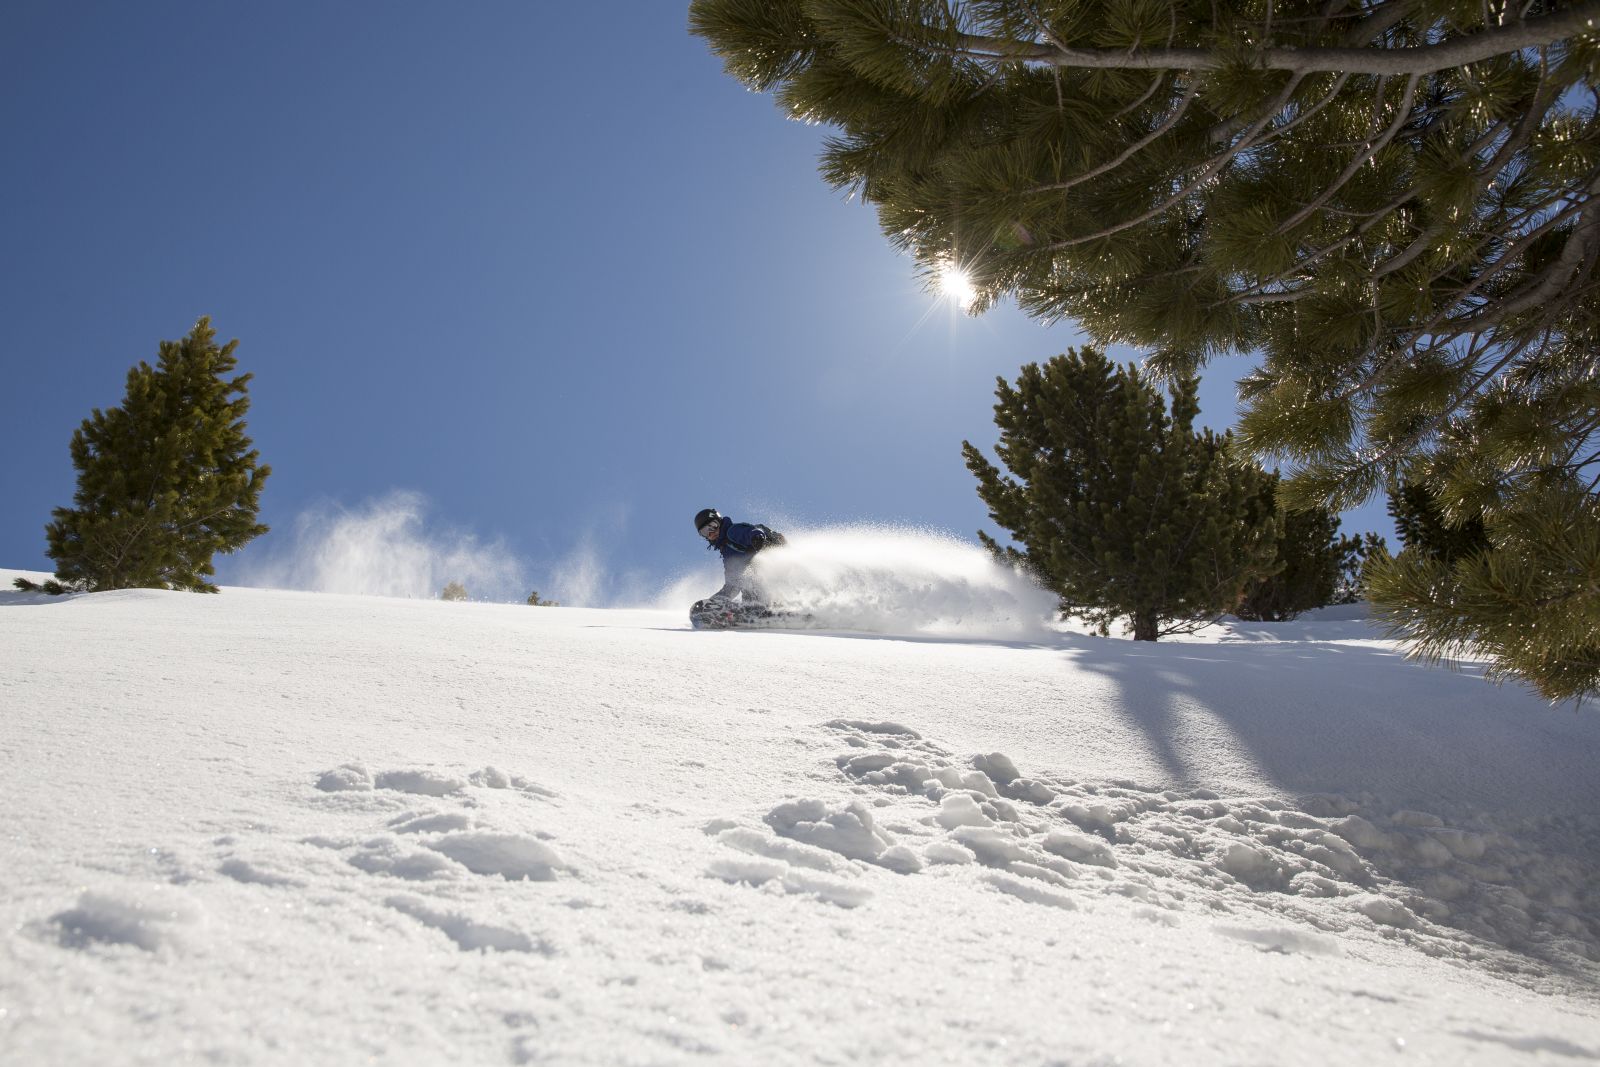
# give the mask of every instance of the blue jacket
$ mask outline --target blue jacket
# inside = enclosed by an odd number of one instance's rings
[[[737,589],[747,588],[745,581],[745,572],[756,554],[768,545],[781,543],[781,537],[763,524],[733,523],[723,517],[721,531],[716,539],[708,543],[708,548],[717,550],[724,560],[725,584],[721,593],[730,593]]]

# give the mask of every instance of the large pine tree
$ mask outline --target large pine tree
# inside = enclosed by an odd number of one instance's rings
[[[142,361],[129,371],[123,404],[105,410],[95,409],[72,436],[71,455],[79,477],[73,506],[57,508],[46,530],[49,554],[58,566],[50,591],[152,587],[214,592],[212,556],[233,551],[268,529],[256,521],[261,489],[269,473],[245,432],[250,374],[234,376],[236,339],[218,347],[209,318],[201,318],[187,337],[177,342],[161,341],[156,367]]]
[[[958,269],[969,276],[978,312],[1008,293],[1036,317],[1077,319],[1097,343],[1141,346],[1156,370],[1181,378],[1219,352],[1259,353],[1263,366],[1245,381],[1241,438],[1264,461],[1285,465],[1287,502],[1344,510],[1397,479],[1426,480],[1450,514],[1482,513],[1503,567],[1547,576],[1540,597],[1584,609],[1559,618],[1578,626],[1600,609],[1600,553],[1584,556],[1600,530],[1567,539],[1569,527],[1594,522],[1600,427],[1600,0],[1248,0],[1224,4],[1197,0],[692,0],[691,25],[749,88],[775,92],[789,116],[836,127],[821,160],[824,179],[876,206],[884,232],[931,276]],[[1450,615],[1452,630],[1498,625],[1489,599],[1444,600],[1445,587],[1412,581],[1385,586],[1394,607],[1428,627]],[[1570,681],[1582,667],[1547,664]]]
[[[1087,348],[1023,367],[1015,387],[999,378],[995,414],[1001,437],[995,451],[1007,469],[1004,474],[967,441],[962,450],[992,517],[1024,549],[1002,548],[988,534],[979,535],[992,550],[1027,568],[1059,596],[1063,611],[1085,618],[1105,632],[1113,621],[1125,617],[1136,640],[1194,629],[1235,608],[1247,586],[1273,569],[1276,547],[1272,520],[1249,521],[1262,478],[1256,469],[1231,462],[1228,438],[1193,431],[1197,385],[1192,378],[1175,385],[1170,416],[1162,396],[1134,366],[1116,367],[1098,350]]]

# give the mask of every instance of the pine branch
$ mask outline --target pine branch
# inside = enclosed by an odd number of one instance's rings
[[[1489,269],[1441,303],[1440,309],[1428,322],[1409,332],[1413,339],[1432,337],[1432,342],[1421,350],[1416,349],[1415,343],[1397,346],[1363,378],[1340,392],[1337,399],[1347,400],[1370,390],[1407,357],[1426,354],[1444,348],[1465,336],[1480,337],[1487,328],[1540,303],[1560,289],[1564,280],[1572,275],[1578,256],[1594,252],[1587,238],[1581,245],[1577,243],[1578,228],[1589,229],[1586,223],[1574,228],[1561,257],[1547,268],[1539,282],[1531,285],[1514,301],[1486,305],[1477,312],[1462,319],[1448,319],[1449,311],[1468,299],[1488,281],[1518,261],[1518,254],[1539,237],[1562,223],[1575,212],[1582,213],[1594,206],[1593,200],[1569,206],[1511,245]],[[1529,343],[1526,338],[1514,350],[1521,351]],[[1574,252],[1565,270],[1560,269]],[[1573,295],[1569,293],[1562,303],[1566,304]],[[1435,275],[1430,283],[1443,275]],[[1465,400],[1464,396],[1452,409]]]
[[[1486,307],[1464,319],[1455,321],[1451,325],[1466,328],[1481,329],[1489,325],[1497,325],[1506,319],[1537,306],[1560,292],[1582,261],[1588,257],[1596,226],[1600,221],[1600,204],[1588,199],[1577,207],[1579,218],[1569,234],[1560,256],[1543,272],[1538,281],[1525,288],[1517,297]],[[1462,294],[1463,299],[1481,286],[1482,282],[1502,270],[1511,256],[1504,257]],[[1600,191],[1600,177],[1587,188],[1591,197]],[[1517,244],[1524,247],[1533,240],[1531,236]],[[1536,234],[1548,228],[1542,225]]]
[[[1413,432],[1386,445],[1375,455],[1363,461],[1363,467],[1381,468],[1398,457],[1413,451],[1420,442],[1431,439],[1444,425],[1447,420],[1480,389],[1513,362],[1518,355],[1532,343],[1532,338],[1525,338],[1506,352],[1468,387],[1458,391],[1456,395]]]
[[[1298,280],[1306,280],[1305,269],[1359,239],[1390,214],[1417,195],[1417,188],[1411,187],[1371,214],[1370,217],[1352,233],[1330,244],[1299,257],[1292,266],[1218,302],[1214,307],[1236,304],[1246,305],[1257,302],[1282,302],[1280,300],[1255,301],[1253,297],[1264,294],[1269,286],[1283,284],[1298,276]],[[1316,290],[1308,288],[1304,290],[1295,290],[1296,297],[1313,294]]]
[[[1249,57],[1258,69],[1287,71],[1301,76],[1329,72],[1394,76],[1421,75],[1478,62],[1525,49],[1542,47],[1593,30],[1600,21],[1600,0],[1582,0],[1567,9],[1431,44],[1398,48],[1290,46],[1263,47]],[[965,33],[954,35],[961,52],[975,59],[1081,69],[1112,69],[1217,70],[1230,60],[1217,49],[1190,47],[1128,50],[1062,47]]]
[[[1191,81],[1172,113],[1148,135],[1134,142],[1118,156],[1099,166],[1065,181],[1036,187],[1025,190],[1025,194],[1066,191],[1078,185],[1116,169],[1141,150],[1154,142],[1169,131],[1181,118],[1197,95],[1199,87],[1198,81]]]
[[[1283,125],[1272,129],[1257,142],[1257,146],[1264,145],[1285,135],[1311,119],[1339,97],[1350,80],[1351,74],[1341,71],[1329,92],[1313,105],[1301,112]]]
[[[1347,165],[1346,169],[1324,188],[1320,194],[1279,227],[1278,233],[1282,235],[1309,218],[1351,180],[1367,162],[1390,143],[1411,117],[1411,108],[1420,75],[1414,75],[1408,78],[1394,122],[1374,141],[1369,141],[1362,151]],[[1376,94],[1375,121],[1382,107],[1382,88]]]
[[[1299,78],[1291,80],[1275,103],[1267,108],[1268,116],[1257,121],[1241,139],[1204,165],[1199,175],[1166,200],[1136,218],[1119,223],[1092,234],[1067,239],[1047,245],[1045,251],[1059,251],[1109,237],[1133,228],[1158,217],[1186,199],[1213,177],[1234,158],[1251,146],[1253,136],[1260,133],[1270,122],[1271,117],[1292,95],[1299,82]]]

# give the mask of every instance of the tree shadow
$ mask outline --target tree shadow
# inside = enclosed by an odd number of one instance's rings
[[[1583,886],[1600,867],[1600,720],[1551,706],[1525,688],[1487,684],[1480,665],[1454,671],[1413,662],[1384,645],[1344,640],[1169,645],[1090,639],[1066,653],[1077,668],[1111,682],[1114,694],[1105,708],[1141,733],[1168,776],[1164,788],[1205,788],[1224,796],[1281,795],[1307,816],[1330,818],[1354,811],[1369,821],[1349,839],[1380,880],[1404,887],[1403,899],[1436,924],[1457,929],[1463,942],[1493,945],[1592,991],[1600,977],[1593,964],[1600,931],[1586,920]],[[1568,1051],[1536,1043],[1514,1047],[1571,1055]],[[1457,852],[1443,842],[1469,840],[1478,847]]]
[[[1524,1037],[1515,1037],[1475,1030],[1457,1030],[1456,1035],[1487,1044],[1495,1044],[1524,1053],[1547,1053],[1576,1059],[1600,1060],[1600,1047],[1590,1049],[1559,1038],[1530,1036]]]
[[[1600,722],[1553,708],[1520,686],[1490,687],[1478,666],[1454,670],[1414,663],[1388,647],[1344,642],[1147,643],[1083,637],[1065,652],[1074,666],[1115,684],[1114,711],[1143,734],[1175,784],[1213,788],[1258,785],[1291,793],[1349,793],[1352,789],[1372,792],[1395,804],[1500,807],[1513,803],[1541,812],[1572,808],[1575,801],[1594,811],[1584,786],[1600,786]]]
[[[53,595],[42,592],[8,589],[0,591],[0,607],[36,607],[69,602],[84,594],[68,593]]]

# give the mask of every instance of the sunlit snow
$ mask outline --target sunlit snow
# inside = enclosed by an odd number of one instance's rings
[[[7,1064],[218,1063],[795,1064],[1566,1064],[1600,1059],[1600,719],[1479,678],[1406,662],[1351,608],[1277,625],[1230,622],[1184,642],[1139,644],[1038,625],[1036,592],[931,541],[875,561],[819,535],[767,575],[836,629],[691,632],[684,609],[576,609],[228,588],[219,596],[132,590],[62,598],[0,592],[0,880],[0,1061]]]

